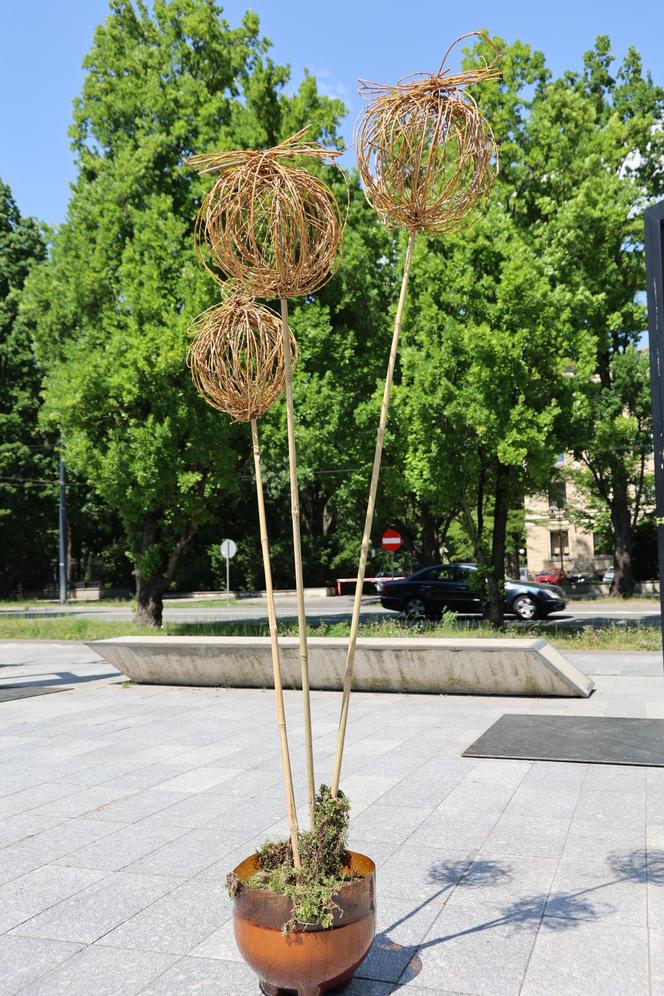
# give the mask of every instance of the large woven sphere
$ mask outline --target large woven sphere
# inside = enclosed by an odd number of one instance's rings
[[[223,303],[209,309],[198,317],[190,327],[195,337],[188,354],[188,362],[196,388],[210,405],[240,421],[251,421],[263,415],[277,400],[285,385],[283,345],[281,320],[277,314],[242,294],[234,293]],[[294,364],[297,358],[297,345],[291,332],[290,339]]]
[[[313,144],[298,144],[301,132],[280,145],[268,150],[192,157],[189,161],[203,172],[219,172],[218,178],[203,202],[196,224],[196,242],[202,260],[209,269],[211,262],[227,275],[238,280],[253,294],[263,297],[288,297],[313,293],[332,277],[343,232],[343,220],[335,195],[324,182],[293,162],[293,157],[332,158],[340,154]]]
[[[393,87],[365,83],[363,89],[370,102],[356,125],[355,140],[357,160],[367,199],[383,219],[413,232],[443,233],[467,224],[470,213],[488,193],[497,174],[498,149],[490,126],[465,88],[468,84],[496,77],[497,71],[493,66],[453,75],[442,65],[436,74],[412,77]]]

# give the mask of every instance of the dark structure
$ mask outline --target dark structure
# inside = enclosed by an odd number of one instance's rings
[[[664,536],[664,199],[645,211],[645,241],[647,276],[648,326],[652,401],[653,411],[653,438],[655,473],[657,538],[660,587],[660,600],[663,640],[664,635]]]

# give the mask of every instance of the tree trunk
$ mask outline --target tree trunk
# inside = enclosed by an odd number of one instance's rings
[[[509,487],[510,469],[497,462],[495,480],[495,501],[490,564],[487,579],[487,596],[484,607],[484,617],[489,621],[492,628],[499,629],[504,625],[504,588],[506,536],[509,507]]]
[[[195,523],[187,523],[183,526],[180,536],[172,545],[170,552],[165,546],[161,532],[161,509],[153,509],[146,514],[144,520],[141,552],[144,556],[156,548],[158,555],[154,561],[157,568],[149,577],[145,576],[138,567],[133,571],[136,581],[136,596],[137,604],[135,618],[136,625],[157,628],[161,627],[163,612],[163,595],[174,577],[178,561],[181,553],[196,531]]]
[[[632,568],[632,559],[633,533],[627,501],[626,491],[624,497],[620,494],[616,495],[614,490],[614,499],[612,504],[611,517],[614,542],[614,578],[611,588],[611,593],[618,594],[625,597],[633,595],[634,585],[634,580]]]
[[[162,624],[163,606],[163,594],[167,586],[165,578],[149,579],[143,577],[140,573],[136,571],[136,596],[137,604],[135,618],[136,626],[159,628]]]
[[[437,563],[440,559],[440,540],[438,532],[438,519],[432,515],[429,505],[425,502],[420,502],[420,509],[421,539],[421,555],[420,562],[421,566]]]

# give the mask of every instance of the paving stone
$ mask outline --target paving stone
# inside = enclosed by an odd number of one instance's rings
[[[546,915],[595,922],[646,926],[647,920],[646,868],[644,859],[641,863],[617,858],[615,862],[571,861],[561,861],[555,875],[546,909]]]
[[[158,789],[148,789],[142,792],[138,791],[121,799],[100,806],[93,815],[97,819],[123,823],[133,823],[163,810],[179,801],[188,797],[186,793],[177,793],[173,791],[162,791]]]
[[[62,901],[17,927],[14,932],[20,935],[64,940],[89,944],[102,937],[118,925],[174,888],[174,881],[169,878],[118,872]],[[59,869],[71,873],[84,871],[80,869]]]
[[[377,803],[361,814],[353,822],[353,832],[369,839],[400,842],[405,842],[432,812],[431,808],[392,805],[387,806]]]
[[[166,952],[184,955],[190,953],[217,932],[221,925],[228,921],[233,911],[225,890],[221,884],[197,881],[181,885],[153,903],[105,935],[100,943],[116,947]],[[233,940],[229,953],[222,955],[203,955],[208,957],[240,958]]]
[[[399,848],[389,857],[381,868],[378,878],[379,895],[391,897],[402,900],[410,899],[414,906],[424,902],[441,906],[448,900],[454,888],[472,863],[476,852],[455,852],[445,848],[420,847],[408,844]]]
[[[510,818],[504,816],[494,826],[483,842],[481,850],[495,857],[510,857],[522,855],[532,857],[557,857],[562,853],[569,827],[569,821],[558,819],[542,819],[534,817]]]
[[[191,877],[232,851],[237,844],[238,837],[214,830],[189,830],[165,845],[152,850],[145,856],[129,865],[127,871],[142,872],[158,875],[170,875],[184,877]]]
[[[131,865],[144,856],[158,849],[185,832],[180,828],[163,826],[159,827],[147,827],[140,824],[127,826],[66,855],[58,859],[57,864],[73,867],[95,868],[108,871],[118,871]]]
[[[524,996],[541,996],[552,991],[551,986],[554,978],[556,992],[570,996],[646,996],[649,992],[648,963],[648,945],[645,933],[641,928],[621,926],[617,935],[615,927],[593,923],[583,923],[574,927],[574,921],[566,921],[570,929],[542,929],[536,940],[521,992]]]
[[[11,996],[81,950],[81,946],[77,944],[2,935],[0,939],[0,996]]]
[[[121,950],[94,945],[86,948],[67,960],[59,967],[43,976],[36,982],[21,991],[23,996],[109,996],[131,996],[144,991],[145,986],[161,976],[176,960],[176,956],[140,951]]]
[[[467,993],[478,993],[484,996],[516,996],[524,976],[539,924],[528,919],[524,922],[495,915],[495,911],[489,909],[484,916],[478,907],[448,909],[444,907],[419,948],[407,966],[401,981],[416,981],[421,988],[440,988]],[[541,988],[539,996],[548,990]]]
[[[201,767],[170,778],[161,782],[160,789],[164,791],[187,792],[202,792],[229,780],[233,778],[240,773],[237,769],[217,767]]]
[[[494,814],[474,814],[472,820],[463,819],[461,815],[449,816],[437,810],[413,832],[408,841],[409,845],[440,848],[455,851],[472,851],[480,849],[494,829],[498,817]]]
[[[244,963],[187,957],[181,959],[142,992],[142,996],[181,996],[186,993],[207,994],[215,996],[251,996],[258,993],[257,977]]]
[[[382,898],[377,906],[377,927],[375,940],[368,955],[356,973],[364,978],[386,982],[395,982],[399,980],[404,970],[416,954],[419,945],[439,913],[439,906],[425,902],[415,905],[409,901]]]
[[[589,790],[582,789],[575,813],[576,818],[596,821],[627,822],[644,825],[646,816],[646,795],[645,790],[641,791]]]
[[[105,872],[86,869],[64,868],[46,865],[0,886],[0,932],[4,932],[23,923],[104,878]]]
[[[651,996],[664,996],[664,930],[660,929],[651,929],[649,932],[649,946],[650,990]]]

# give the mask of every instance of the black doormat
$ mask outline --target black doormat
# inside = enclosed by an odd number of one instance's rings
[[[60,692],[68,690],[64,688],[51,688],[24,686],[0,687],[0,702],[5,701],[9,701],[23,698]]]
[[[464,752],[462,756],[629,765],[664,766],[664,720],[656,719],[529,715],[510,714],[503,716],[495,723]]]

